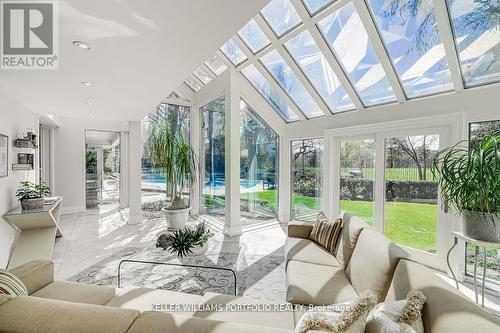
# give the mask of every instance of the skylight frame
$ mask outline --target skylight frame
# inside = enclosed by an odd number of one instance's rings
[[[281,89],[281,87],[274,81],[275,85],[269,80],[273,80],[272,76],[266,72],[271,78],[267,77],[264,73],[261,72],[256,64],[251,63],[241,69],[241,73],[244,78],[249,82],[251,86],[255,88],[255,89],[276,113],[282,118],[285,123],[291,123],[301,121],[300,114],[304,117],[302,113],[298,114],[289,103],[291,102],[286,99],[290,99]],[[287,97],[283,100],[292,113],[296,117],[294,118],[288,119],[284,116],[283,112],[279,111],[275,107],[264,94],[244,72],[244,71],[253,66],[259,75],[260,74],[266,82],[270,88],[275,90],[280,98]],[[296,105],[291,101],[293,106],[294,106],[298,109]]]
[[[287,95],[290,99],[306,118],[307,119],[312,119],[322,117],[328,114],[326,111],[332,112],[327,106],[327,110],[322,110],[320,105],[316,102],[314,98],[309,92],[303,82],[300,78],[295,72],[292,67],[284,57],[280,53],[278,49],[274,49],[262,56],[258,60],[273,79],[280,87],[283,93]],[[312,102],[322,113],[318,115],[312,116],[307,113],[299,104],[294,96],[293,96],[287,91],[285,89],[282,82],[277,79],[275,73],[264,63],[263,58],[266,56],[271,54],[272,52],[276,52],[286,65],[294,77],[302,87],[304,91],[308,96]]]
[[[320,13],[322,11],[336,1],[337,0],[329,0],[323,5],[314,11],[311,11],[306,3],[306,0],[300,0],[303,6],[306,10],[311,18],[312,17],[313,17]]]
[[[324,103],[327,109],[333,114],[339,114],[345,112],[350,112],[358,110],[355,103],[350,96],[347,88],[343,84],[341,79],[330,64],[327,57],[322,53],[320,46],[316,42],[310,30],[306,29],[302,31],[291,37],[287,39],[287,41],[282,44],[284,49],[289,55],[291,59],[303,74],[305,79],[311,86],[316,92],[319,97]],[[299,62],[299,60],[295,57],[290,49],[286,44],[290,42],[295,38],[299,37],[303,33],[308,33],[324,59],[328,67],[330,67],[332,73],[339,82],[341,87],[344,89],[353,107],[342,108],[334,107],[330,107],[330,103],[326,97],[316,86],[308,74]]]
[[[432,2],[432,8],[436,17],[436,22],[435,22],[438,27],[438,32],[440,41],[443,48],[443,53],[442,57],[446,63],[449,74],[449,81],[448,85],[441,87],[447,87],[447,88],[427,93],[416,95],[411,95],[409,94],[401,76],[393,59],[390,52],[389,47],[384,38],[383,35],[371,6],[369,3],[370,0],[362,0],[369,14],[371,22],[376,32],[385,52],[385,56],[389,61],[406,100],[411,100],[443,94],[445,94],[455,90],[452,74],[451,67],[448,62],[448,58],[446,54],[443,35],[439,26],[437,17],[436,8]],[[365,29],[369,29],[365,25]],[[434,45],[435,48],[438,45]]]
[[[193,76],[194,76],[205,85],[209,84],[214,78],[215,74],[207,67],[205,67],[205,64],[200,65],[194,72],[193,70]],[[206,77],[203,76],[198,73],[202,73],[206,75]]]
[[[272,44],[272,42],[261,28],[255,18],[253,18],[248,22],[236,33],[240,39],[244,42],[245,45],[254,55],[258,53],[267,47]],[[259,31],[260,31],[267,41],[267,43],[266,43],[259,48],[254,50],[250,44],[252,44],[242,35],[241,31],[252,21],[253,21]]]
[[[288,0],[284,0],[289,3],[291,7],[297,15],[300,21],[284,30],[280,33],[277,32],[269,21],[265,16],[263,13],[264,8],[268,7],[267,6],[267,5],[259,12],[259,14],[263,20],[271,30],[274,34],[277,39],[281,39],[281,38],[297,28],[297,27],[301,26],[304,22],[302,18],[295,7],[292,1]],[[274,0],[271,0],[271,1],[268,5],[273,1]]]
[[[224,61],[224,60],[220,58],[220,56],[216,53],[211,57],[204,61],[204,65],[217,77],[221,75],[222,73],[228,69],[228,67]],[[212,66],[209,61],[212,59],[215,59],[219,61],[222,65],[223,66],[219,66],[220,69],[212,68]]]
[[[323,15],[314,23],[315,27],[319,32],[336,62],[339,66],[359,98],[360,102],[363,104],[364,108],[370,108],[399,103],[398,102],[398,95],[393,84],[389,78],[389,74],[382,62],[382,59],[377,52],[376,47],[370,37],[368,29],[371,28],[366,26],[362,16],[354,2],[350,1],[344,1],[343,5],[332,7],[332,11],[329,11]],[[394,99],[384,101],[380,102],[370,103],[363,98],[361,92],[346,68],[344,62],[340,60],[338,54],[333,48],[328,38],[320,27],[319,24],[324,20],[349,5],[352,5],[356,13],[359,17],[362,26],[368,38],[367,39],[369,45],[370,43],[379,64],[384,72],[385,79],[387,80],[388,86],[392,91]],[[403,90],[399,81],[396,88]],[[386,52],[383,56],[388,60],[389,60]],[[383,41],[379,40],[382,45]],[[380,37],[377,32],[378,39]],[[366,5],[363,0],[363,5]],[[368,8],[366,8],[367,12]]]
[[[223,55],[227,58],[230,63],[231,63],[236,67],[246,62],[249,58],[241,48],[235,40],[235,36],[233,36],[220,47],[222,48],[219,49]],[[227,54],[223,48],[228,42],[230,42],[234,43],[238,51],[239,50],[243,54],[244,58],[237,63]]]
[[[459,46],[457,43],[457,38],[455,26],[453,20],[451,5],[449,0],[443,0],[446,8],[447,16],[451,31],[453,45],[458,62],[459,71],[462,83],[464,89],[468,90],[469,89],[477,88],[500,83],[500,72],[498,80],[486,81],[476,84],[468,84],[466,81],[466,76],[462,64],[462,60],[460,54]]]

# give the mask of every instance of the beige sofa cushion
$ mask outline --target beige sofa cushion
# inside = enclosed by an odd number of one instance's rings
[[[138,311],[133,310],[119,309],[94,305],[59,301],[28,296],[18,296],[5,303],[0,306],[0,321],[1,331],[6,332],[59,332],[69,333],[102,332],[111,333],[126,332],[133,322],[139,315]]]
[[[5,303],[10,300],[14,298],[14,296],[4,294],[0,294],[0,306],[4,303]]]
[[[386,300],[397,300],[404,299],[409,290],[419,290],[423,292],[427,299],[423,309],[423,317],[425,333],[459,333],[482,332],[500,332],[500,319],[494,317],[475,304],[468,300],[455,289],[445,282],[431,270],[422,265],[403,259],[401,259],[394,273],[394,277],[387,294]]]
[[[296,238],[288,237],[285,244],[286,265],[291,260],[299,261],[331,266],[340,267],[342,266],[338,260],[329,252],[314,242],[308,239]]]
[[[62,281],[56,281],[33,293],[32,296],[50,299],[59,300],[70,302],[102,305],[106,304],[115,294],[115,289],[111,287],[102,286]]]
[[[272,327],[286,329],[294,329],[294,316],[291,304],[282,303],[283,308],[278,308],[280,303],[254,299],[247,297],[239,297],[208,292],[203,297],[201,304],[216,304],[229,305],[233,305],[230,310],[234,310],[238,304],[249,304],[262,305],[267,304],[272,306],[272,311],[212,311],[197,312],[193,315],[196,317],[222,321]]]
[[[106,304],[108,306],[132,309],[143,311],[162,311],[162,306],[173,304],[186,305],[179,313],[185,315],[192,315],[195,311],[187,311],[189,306],[195,304],[200,304],[203,296],[165,290],[144,288],[135,288],[120,289],[116,289],[116,295],[111,298]]]
[[[347,267],[350,260],[357,241],[362,229],[369,227],[362,219],[347,212],[341,214],[340,218],[342,218],[343,225],[339,241],[338,242],[338,248],[336,254],[337,260],[344,266],[342,267]]]
[[[28,291],[29,296],[30,295],[42,288],[46,286],[54,281],[54,263],[49,260],[34,260],[27,263],[14,268],[9,271],[14,274],[24,283]]]
[[[358,294],[365,290],[371,290],[378,298],[380,302],[384,299],[392,279],[394,271],[400,259],[406,256],[406,252],[401,248],[380,233],[372,229],[366,228],[361,233],[359,237],[348,266],[346,270],[346,274],[350,280],[352,285]]]
[[[352,300],[358,297],[356,292],[350,283],[342,268],[295,261],[289,261],[286,275],[287,279],[287,301],[294,304],[328,305]]]
[[[292,330],[286,330],[273,327],[269,327],[236,323],[219,321],[158,312],[144,312],[131,326],[128,333],[142,333],[146,332],[151,333],[292,333]]]

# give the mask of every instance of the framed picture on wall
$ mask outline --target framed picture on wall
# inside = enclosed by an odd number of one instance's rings
[[[469,141],[471,141],[485,135],[490,134],[496,131],[500,131],[500,120],[493,120],[489,121],[473,122],[469,124]]]
[[[0,134],[0,177],[7,177],[8,175],[8,136],[7,136]]]

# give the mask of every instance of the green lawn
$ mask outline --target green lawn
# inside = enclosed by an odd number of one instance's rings
[[[386,180],[401,180],[418,181],[418,168],[387,168],[385,176]],[[374,168],[364,168],[363,171],[363,178],[370,179],[374,179]],[[428,167],[426,171],[426,180],[432,180],[433,178],[432,172]],[[349,175],[349,168],[341,168],[342,175]]]
[[[397,202],[387,202],[385,205],[385,232],[386,236],[397,243],[428,252],[435,252],[436,248],[437,210],[437,205],[433,204],[428,204]],[[373,226],[373,202],[341,200],[340,205],[341,209],[352,213],[360,217],[369,224]],[[277,202],[277,190],[268,190],[254,193],[244,193],[240,195],[242,199],[258,198],[258,200],[267,202],[266,206],[275,209]],[[318,210],[318,198],[299,195],[292,195],[292,205],[302,211],[311,210],[312,213]],[[223,199],[217,197],[207,198],[205,202],[217,205],[223,205]]]

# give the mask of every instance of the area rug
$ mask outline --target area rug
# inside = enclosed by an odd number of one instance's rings
[[[283,302],[285,298],[285,284],[284,257],[275,255],[260,256],[229,253],[207,253],[199,255],[189,255],[181,259],[168,251],[156,248],[149,248],[143,249],[134,247],[126,248],[71,277],[68,281],[91,284],[117,286],[117,271],[119,262],[124,259],[129,259],[170,263],[178,263],[203,266],[232,268],[236,272],[237,280],[237,295],[242,295],[263,300]],[[234,294],[235,284],[233,274],[227,271],[143,264],[123,263],[121,271],[121,287],[135,286],[169,290],[201,295],[207,292],[213,292],[230,295]]]

